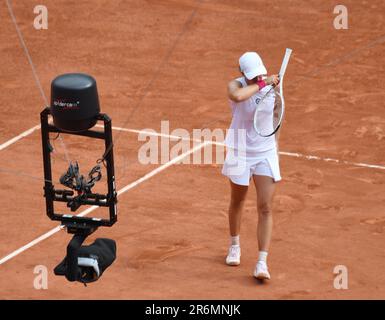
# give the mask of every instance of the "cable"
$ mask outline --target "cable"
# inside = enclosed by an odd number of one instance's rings
[[[12,7],[11,0],[6,0],[7,5],[9,13],[16,30],[21,45],[24,51],[30,65],[35,82],[37,86],[44,101],[45,106],[49,106],[49,102],[45,94],[43,89],[34,64],[31,56],[25,42],[21,31],[17,23]],[[67,162],[71,162],[70,161],[69,153],[61,136],[59,136],[60,143],[61,143],[65,153],[65,155]]]
[[[62,175],[59,181],[63,185],[78,192],[80,194],[87,194],[91,193],[91,190],[95,183],[100,180],[102,176],[101,171],[101,166],[99,165],[94,166],[88,174],[88,178],[86,178],[80,174],[78,162],[75,161],[70,163],[69,167],[66,173]]]
[[[184,24],[181,30],[174,41],[169,49],[164,56],[154,72],[153,71],[153,76],[145,86],[143,95],[140,98],[138,102],[134,108],[132,108],[130,113],[126,119],[123,123],[122,128],[126,128],[126,127],[136,111],[140,108],[144,100],[147,96],[151,87],[156,80],[161,70],[167,63],[179,42],[188,29],[191,23],[197,12],[200,5],[203,1],[201,0],[197,0],[194,8],[190,15]],[[121,132],[119,132],[115,138],[115,142],[110,144],[106,149],[100,160],[100,161],[104,161],[111,150],[114,144],[116,144],[120,136]]]

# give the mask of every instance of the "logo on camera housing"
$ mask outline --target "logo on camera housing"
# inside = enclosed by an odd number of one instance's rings
[[[59,107],[65,110],[69,110],[80,109],[80,101],[73,102],[69,102],[64,99],[57,99],[53,101],[54,106]]]

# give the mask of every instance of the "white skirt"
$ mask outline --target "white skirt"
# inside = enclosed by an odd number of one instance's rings
[[[234,183],[240,185],[248,186],[252,175],[260,175],[272,177],[275,183],[281,180],[278,154],[276,147],[274,149],[267,151],[244,155],[240,155],[233,151],[228,150],[222,170],[222,174],[226,176]]]

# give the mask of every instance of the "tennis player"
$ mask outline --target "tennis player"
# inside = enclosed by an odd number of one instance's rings
[[[259,254],[254,273],[254,277],[261,280],[270,279],[267,263],[267,256],[271,240],[273,223],[272,214],[272,203],[275,187],[275,183],[281,180],[277,144],[275,135],[264,137],[258,135],[253,126],[253,119],[257,101],[262,101],[258,107],[266,111],[266,119],[271,121],[275,98],[274,89],[262,100],[269,90],[268,85],[276,85],[280,82],[278,75],[267,76],[267,71],[260,56],[255,52],[247,52],[239,58],[239,65],[242,76],[228,83],[228,94],[232,111],[232,122],[226,136],[227,155],[221,172],[230,179],[231,193],[231,199],[229,209],[229,224],[231,240],[230,246],[226,260],[227,264],[233,266],[239,265],[241,256],[240,239],[241,215],[249,184],[252,178],[256,188],[258,219],[257,233],[259,250]]]

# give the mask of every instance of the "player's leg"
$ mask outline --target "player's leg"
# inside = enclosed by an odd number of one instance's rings
[[[270,277],[267,267],[267,256],[271,241],[273,224],[272,208],[272,204],[275,188],[275,184],[272,178],[268,176],[258,175],[253,175],[253,179],[256,187],[257,195],[257,200],[258,222],[257,230],[259,253],[258,261],[254,275],[260,279],[269,279]]]
[[[239,185],[234,183],[230,179],[231,191],[231,199],[229,209],[229,220],[230,234],[232,237],[240,235],[241,219],[242,211],[247,194],[248,186]]]
[[[240,233],[241,221],[242,212],[247,193],[248,186],[240,185],[233,183],[230,179],[231,191],[231,199],[228,212],[230,235],[231,239],[231,243],[226,261],[227,265],[240,265],[240,248],[239,237]]]
[[[253,175],[253,179],[256,187],[257,193],[257,200],[258,222],[257,232],[259,251],[268,251],[269,249],[271,240],[273,223],[272,208],[272,204],[275,188],[275,183],[271,177],[265,176]]]

